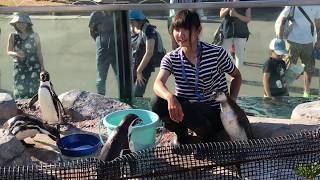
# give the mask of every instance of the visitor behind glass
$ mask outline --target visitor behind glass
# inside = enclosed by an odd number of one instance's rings
[[[288,52],[287,52],[284,41],[280,39],[275,38],[273,39],[272,39],[269,45],[270,55],[269,59],[266,61],[263,67],[263,80],[264,96],[273,98],[279,96],[289,96],[287,84],[285,81],[285,78],[286,64],[283,58]]]
[[[224,18],[223,23],[223,30],[224,38],[222,46],[226,49],[229,50],[234,44],[234,52],[236,64],[237,68],[241,71],[241,67],[243,64],[245,57],[245,46],[250,34],[247,23],[248,24],[251,20],[251,8],[222,8],[220,11],[220,18]],[[233,2],[242,1],[240,0],[233,0]]]
[[[297,64],[298,59],[300,58],[302,63],[305,64],[304,73],[304,90],[303,97],[309,98],[311,97],[310,90],[312,75],[314,71],[315,67],[315,60],[313,54],[314,48],[320,49],[320,6],[312,5],[314,6],[300,6],[301,10],[296,5],[293,10],[294,14],[293,18],[294,24],[292,30],[289,34],[287,39],[288,49],[289,53],[287,59],[289,66]],[[278,30],[275,30],[280,33],[276,35],[281,39],[283,39],[284,25],[285,19],[289,14],[291,7],[287,5],[282,11],[276,21],[280,21],[280,25]],[[303,10],[308,17],[309,17],[310,21],[308,19],[303,13]]]
[[[160,63],[161,60],[165,53],[165,50],[162,45],[162,41],[160,36],[156,30],[156,26],[151,25],[141,10],[129,10],[129,17],[131,28],[131,40],[133,64],[134,88],[133,92],[135,97],[143,97],[149,80],[151,76],[151,73],[155,71],[155,63]]]
[[[96,66],[97,70],[96,77],[96,88],[98,94],[105,95],[106,91],[106,81],[110,64],[117,76],[116,58],[115,47],[115,42],[114,38],[115,36],[114,29],[113,16],[113,12],[95,11],[91,13],[89,21],[89,30],[91,37],[95,40],[96,48]]]
[[[10,33],[7,46],[7,54],[13,58],[14,66],[13,74],[14,78],[14,87],[13,94],[15,99],[25,99],[33,97],[37,92],[39,87],[40,79],[40,72],[44,71],[43,58],[41,50],[40,38],[38,33],[34,32],[32,27],[33,25],[30,18],[27,14],[19,13],[15,13],[10,23],[14,28],[15,32]]]

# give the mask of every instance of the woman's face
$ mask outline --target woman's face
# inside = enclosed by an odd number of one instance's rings
[[[132,27],[136,27],[139,28],[139,21],[134,20],[130,20],[130,24]]]
[[[20,22],[16,22],[18,23],[15,23],[15,26],[21,31],[25,31],[27,27],[27,23]]]
[[[173,29],[173,35],[175,40],[181,48],[182,47],[190,47],[192,43],[193,44],[196,44],[198,40],[199,36],[199,31],[195,30],[191,31],[191,32],[187,29],[183,28],[177,28]],[[191,34],[191,36],[190,36],[190,32]],[[192,38],[190,40],[190,37]]]

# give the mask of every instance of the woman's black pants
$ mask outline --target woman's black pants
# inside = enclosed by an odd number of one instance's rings
[[[217,133],[222,130],[223,130],[223,126],[221,122],[220,115],[220,109],[216,109],[206,103],[196,102],[190,102],[184,98],[177,97],[183,109],[184,117],[182,122],[178,123],[170,119],[170,116],[168,110],[168,105],[166,100],[159,97],[152,98],[151,105],[152,111],[158,114],[160,118],[164,123],[165,128],[170,131],[175,132],[178,138],[182,138],[187,136],[189,129],[196,133],[201,142],[205,142],[218,141]]]

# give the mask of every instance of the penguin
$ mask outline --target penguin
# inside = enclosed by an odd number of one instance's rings
[[[250,123],[247,117],[245,112],[238,106],[234,100],[233,100],[223,92],[221,91],[217,91],[213,93],[213,99],[214,99],[218,102],[220,102],[221,111],[220,115],[223,126],[229,137],[231,141],[239,141],[244,140],[253,139],[253,135]]]
[[[140,124],[144,121],[135,114],[129,114],[124,117],[124,118],[120,123],[118,127],[113,130],[111,134],[108,138],[101,151],[99,157],[100,160],[106,161],[110,161],[121,155],[122,152],[129,149],[130,151],[125,154],[132,152],[134,151],[133,144],[131,138],[131,134],[133,126]]]
[[[29,144],[24,141],[27,137],[31,137],[32,138],[36,136],[38,134],[45,134],[49,136],[52,140],[56,141],[60,138],[60,134],[58,130],[58,129],[47,124],[41,123],[43,122],[39,119],[35,117],[30,115],[25,114],[23,115],[18,115],[11,118],[4,123],[3,128],[7,130],[9,134],[10,134],[14,135],[17,139],[21,141],[23,145],[27,146],[25,147],[31,147],[35,145],[33,144]]]
[[[43,70],[40,74],[40,85],[38,91],[38,93],[32,97],[28,104],[28,107],[31,108],[34,103],[39,100],[41,116],[41,119],[43,119],[45,123],[50,124],[62,124],[64,120],[63,119],[64,114],[65,116],[65,111],[63,106],[61,102],[55,92],[52,84],[50,81],[50,77],[48,72]]]
[[[217,91],[213,93],[213,99],[220,103],[221,112],[220,115],[223,126],[229,137],[231,141],[243,141],[254,138],[249,120],[248,119],[245,112],[237,105],[238,104],[223,92],[221,91]],[[235,169],[237,172],[240,178],[242,179],[242,177],[241,164],[237,164],[236,166],[235,164]],[[246,155],[246,154],[242,152],[239,154],[235,154],[235,160],[239,159],[243,159]]]

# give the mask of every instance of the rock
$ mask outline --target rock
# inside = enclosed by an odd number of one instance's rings
[[[59,98],[64,106],[64,107],[70,111],[72,116],[72,121],[79,121],[91,119],[100,119],[107,115],[108,114],[115,111],[120,110],[131,108],[131,106],[125,103],[120,102],[120,101],[113,98],[108,98],[102,95],[97,94],[95,93],[91,93],[87,91],[77,90],[71,90],[71,91],[64,93],[59,96]]]
[[[316,125],[320,124],[320,101],[315,101],[311,102],[300,104],[294,108],[293,112],[292,110],[291,118],[292,122],[297,123],[305,124],[310,125]]]
[[[2,129],[1,128],[0,135],[0,150],[1,148],[0,155],[0,166],[6,166],[27,165],[32,164],[31,156],[29,154],[26,150],[26,149],[22,144],[21,142],[16,139],[13,135],[8,135],[6,131]]]
[[[260,117],[248,116],[252,129],[254,135],[254,139],[275,137],[284,136],[285,136],[303,131],[313,130],[318,129],[318,125],[316,125],[301,123],[293,122],[292,120],[288,119],[270,118]]]
[[[1,125],[3,125],[5,121],[6,121],[12,117],[17,115],[17,107],[15,102],[11,95],[7,93],[0,93],[0,121]]]

